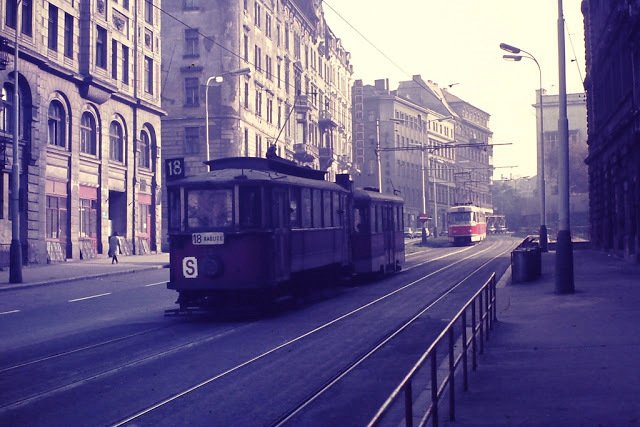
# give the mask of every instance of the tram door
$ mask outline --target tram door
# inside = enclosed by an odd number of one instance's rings
[[[393,218],[393,212],[391,206],[382,205],[383,221],[383,226],[384,242],[386,263],[387,269],[391,270],[395,264],[395,246]]]
[[[291,262],[290,245],[289,208],[286,189],[278,188],[273,188],[272,192],[271,209],[271,217],[273,225],[274,247],[274,275],[277,280],[287,280],[290,274],[289,268]]]

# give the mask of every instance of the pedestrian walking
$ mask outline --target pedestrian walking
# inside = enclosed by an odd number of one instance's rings
[[[118,253],[119,248],[118,233],[114,232],[112,236],[109,239],[109,245],[108,256],[112,258],[112,264],[114,263],[118,263],[117,253]]]

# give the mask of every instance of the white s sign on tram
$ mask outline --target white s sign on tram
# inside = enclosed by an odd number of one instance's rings
[[[182,261],[182,266],[183,274],[185,278],[198,278],[198,263],[196,257],[185,257]]]

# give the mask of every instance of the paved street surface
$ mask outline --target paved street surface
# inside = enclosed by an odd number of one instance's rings
[[[23,279],[23,284],[9,284],[9,267],[0,272],[0,291],[5,290],[53,284],[106,276],[158,269],[168,265],[169,253],[157,253],[159,254],[123,256],[119,254],[117,264],[111,264],[111,258],[100,255],[94,259],[51,264],[47,265],[32,265],[24,266],[22,271]]]
[[[498,323],[492,332],[484,355],[480,356],[478,370],[470,375],[470,391],[463,392],[458,384],[455,422],[448,421],[446,407],[441,408],[441,424],[452,426],[503,426],[512,425],[543,426],[640,425],[640,405],[637,395],[640,385],[637,362],[640,349],[640,339],[635,332],[640,321],[640,266],[596,251],[576,249],[574,253],[575,285],[576,293],[572,295],[557,295],[554,291],[554,251],[543,255],[542,278],[529,283],[511,284],[509,280],[502,280],[498,292]],[[120,257],[120,263],[113,266],[108,258],[46,266],[24,267],[24,284],[18,285],[8,284],[8,270],[0,271],[0,290],[38,288],[46,284],[59,284],[51,289],[61,291],[67,288],[63,283],[94,277],[144,271],[159,270],[168,263],[168,254]],[[322,312],[340,300],[334,297],[325,303],[317,303],[310,306],[309,310]],[[130,322],[138,328],[163,325],[167,320],[152,318],[158,325],[149,323]],[[170,304],[173,295],[166,299],[166,291],[152,286],[160,292],[161,305]],[[176,327],[186,327],[190,334],[198,334],[191,324],[177,324]],[[148,342],[147,346],[164,341],[164,337]],[[265,327],[274,328],[263,321],[251,326],[257,328],[264,323]],[[323,425],[321,417],[312,424]],[[212,326],[206,323],[201,326],[207,330]],[[246,346],[251,340],[240,346],[234,345],[236,349]],[[149,277],[148,281],[158,281],[157,277]],[[261,329],[256,336],[266,336]],[[328,426],[331,419],[325,417]]]
[[[516,425],[539,426],[622,426],[640,425],[640,377],[639,370],[640,338],[637,333],[640,322],[640,266],[592,250],[574,250],[575,295],[556,295],[554,278],[555,252],[543,253],[543,275],[538,281],[509,285],[499,290],[498,326],[491,335],[485,354],[480,358],[478,371],[470,376],[470,390],[458,396],[456,421],[444,424],[452,426],[499,426]]]

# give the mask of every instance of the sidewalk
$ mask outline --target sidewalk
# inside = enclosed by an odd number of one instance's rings
[[[88,260],[73,260],[68,262],[42,265],[40,264],[24,266],[22,271],[23,283],[19,284],[9,284],[9,267],[0,272],[0,291],[52,284],[105,276],[130,273],[140,271],[159,269],[169,264],[169,253],[163,253],[144,255],[118,256],[119,263],[111,265],[111,258],[100,255],[96,258]]]
[[[498,289],[498,323],[492,332],[484,354],[479,357],[478,371],[471,374],[469,392],[458,392],[456,402],[456,421],[450,422],[445,414],[441,419],[442,424],[450,426],[621,426],[640,425],[640,336],[637,332],[640,321],[640,266],[593,250],[574,250],[575,295],[556,295],[554,282],[555,252],[543,254],[542,278],[532,282],[507,285]]]

